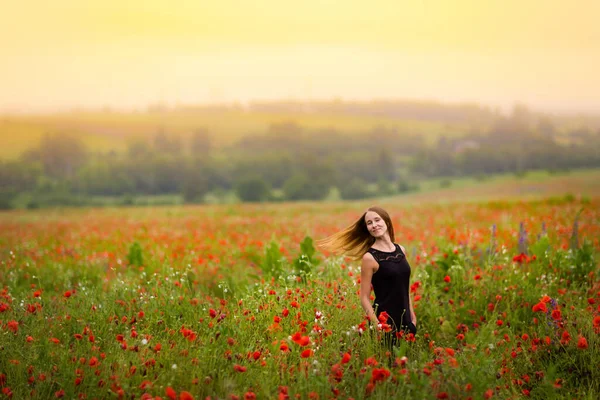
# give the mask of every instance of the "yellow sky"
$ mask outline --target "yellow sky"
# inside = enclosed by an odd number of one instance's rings
[[[339,0],[217,0],[0,0],[0,111],[43,111],[85,107],[143,108],[150,103],[163,102],[168,104],[243,101],[255,99],[297,98],[330,99],[336,97],[364,100],[376,98],[412,98],[448,101],[478,101],[487,105],[507,107],[519,101],[538,109],[600,111],[600,1],[596,0]]]

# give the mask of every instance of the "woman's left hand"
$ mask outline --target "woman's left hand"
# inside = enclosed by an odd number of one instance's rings
[[[412,322],[416,327],[417,323],[417,319],[416,315],[412,309],[411,311],[411,318]]]

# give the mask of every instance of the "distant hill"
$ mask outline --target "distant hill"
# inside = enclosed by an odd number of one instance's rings
[[[27,150],[37,145],[44,133],[67,132],[78,134],[90,150],[101,152],[122,152],[129,142],[135,140],[150,140],[156,133],[161,132],[186,138],[199,129],[208,130],[216,147],[228,146],[242,139],[266,133],[272,125],[291,122],[309,130],[334,130],[344,134],[353,135],[371,131],[380,128],[394,131],[399,135],[424,135],[426,142],[435,142],[441,135],[454,137],[486,131],[502,115],[497,111],[475,104],[447,104],[436,102],[401,100],[382,101],[367,102],[325,101],[316,102],[288,101],[252,102],[246,106],[236,105],[206,106],[183,106],[172,108],[153,106],[141,112],[83,111],[48,115],[10,116],[0,117],[0,159],[14,159]],[[600,116],[550,116],[524,109],[528,118],[534,122],[543,119],[555,127],[558,133],[576,130],[600,130]]]

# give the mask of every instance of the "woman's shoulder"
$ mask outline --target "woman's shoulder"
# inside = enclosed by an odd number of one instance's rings
[[[406,252],[405,248],[401,245],[397,243],[395,243],[396,247],[401,249],[402,253],[406,256]]]
[[[363,254],[362,259],[364,261],[372,260],[376,258],[375,257],[371,248],[370,249],[366,249],[368,250]]]

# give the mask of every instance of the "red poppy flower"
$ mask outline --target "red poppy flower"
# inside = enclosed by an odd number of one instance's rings
[[[247,368],[244,366],[238,365],[240,364],[235,364],[234,366],[234,370],[241,373],[246,372]]]
[[[177,396],[177,393],[171,387],[167,387],[165,390],[166,396],[171,400],[176,400]]]
[[[303,358],[307,358],[312,356],[314,352],[313,351],[312,349],[306,349],[301,353],[301,357]]]
[[[372,383],[381,382],[387,379],[390,375],[390,371],[385,368],[374,368],[372,371],[371,380],[370,380]]]
[[[547,307],[545,302],[541,301],[532,307],[532,311],[537,312],[547,312]]]
[[[348,363],[351,359],[351,355],[347,352],[343,355],[341,362],[343,364],[344,364]]]
[[[580,349],[587,349],[588,347],[588,343],[585,337],[581,336],[580,335],[577,346]]]
[[[182,400],[194,400],[193,396],[188,392],[186,391],[182,391],[181,393],[180,391],[179,399]]]

